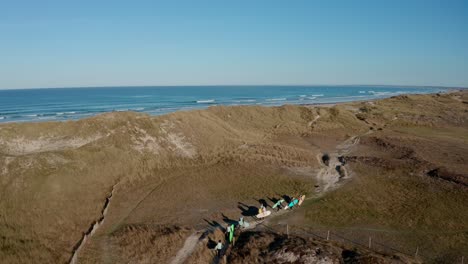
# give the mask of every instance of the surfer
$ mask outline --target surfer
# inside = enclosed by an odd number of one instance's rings
[[[226,228],[225,237],[226,235],[226,241],[230,241],[229,240],[231,230],[231,226],[229,223]]]
[[[282,203],[286,200],[283,199],[281,199],[277,201],[272,207],[273,209],[276,208],[278,212],[282,207]]]
[[[293,207],[299,203],[299,199],[293,197],[291,200],[291,202],[283,209],[292,209]]]
[[[221,243],[221,240],[219,240],[215,248],[215,250],[217,254],[218,258],[222,257],[221,256],[221,252],[223,247],[222,241]]]

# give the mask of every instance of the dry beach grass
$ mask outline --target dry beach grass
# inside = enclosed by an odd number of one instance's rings
[[[300,106],[262,107],[258,106],[214,107],[204,110],[175,113],[158,117],[134,113],[109,113],[77,121],[12,124],[0,124],[0,258],[7,263],[62,263],[70,261],[73,250],[92,223],[100,218],[105,201],[114,186],[113,197],[101,226],[83,247],[77,259],[79,263],[170,263],[191,233],[207,229],[207,221],[224,224],[222,214],[234,219],[239,216],[238,202],[258,206],[258,199],[305,193],[312,197],[298,210],[271,220],[288,222],[302,227],[327,229],[368,228],[403,231],[404,235],[381,237],[389,243],[409,248],[420,247],[432,252],[424,260],[430,262],[451,262],[468,250],[468,186],[468,93],[464,91],[437,95],[405,95],[376,101],[342,104],[330,107]],[[325,191],[324,180],[317,176],[323,167],[319,157],[326,153],[333,153],[344,141],[357,136],[360,140],[343,155],[350,178]],[[202,242],[186,262],[203,263],[214,254]],[[215,232],[209,238],[216,239],[220,236]]]

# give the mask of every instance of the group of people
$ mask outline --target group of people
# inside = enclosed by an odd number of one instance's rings
[[[226,228],[225,237],[226,243],[233,244],[234,244],[235,240],[235,236],[236,226],[235,224],[228,224]],[[218,240],[218,242],[214,249],[217,253],[217,257],[221,257],[221,253],[224,247],[224,246],[221,240]],[[240,218],[237,224],[238,227],[243,228],[250,226],[249,222],[244,221],[244,217],[240,217]]]
[[[276,211],[279,211],[281,209],[292,209],[294,206],[299,205],[304,201],[305,197],[305,195],[300,195],[299,198],[292,197],[289,203],[285,205],[285,199],[282,198],[277,201],[272,207],[272,209],[276,209]],[[265,211],[265,207],[262,202],[259,212],[260,213],[261,213]]]
[[[272,207],[272,209],[276,209],[278,211],[281,209],[292,209],[294,206],[299,205],[304,201],[306,195],[301,195],[297,198],[293,197],[288,204],[285,205],[285,199],[279,199]],[[235,231],[236,225],[231,223],[226,228],[225,237],[226,235],[226,241],[230,244],[234,244],[235,240]],[[237,226],[241,229],[246,229],[251,225],[243,219],[245,218],[241,216],[238,222],[237,221]],[[215,249],[218,257],[221,257],[224,246],[220,239],[214,249]],[[261,202],[258,212],[260,214],[267,212],[265,204]]]

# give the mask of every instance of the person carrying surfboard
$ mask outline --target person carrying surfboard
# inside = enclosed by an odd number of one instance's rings
[[[231,225],[228,224],[226,228],[225,237],[226,235],[226,240],[229,241],[229,239],[231,231]]]
[[[260,214],[265,212],[266,210],[265,205],[264,207],[263,203],[260,203],[260,207],[259,212]]]
[[[299,203],[299,199],[293,197],[291,201],[288,205],[288,206],[285,207],[285,209],[291,209],[296,205]]]
[[[286,200],[283,199],[281,199],[277,201],[272,207],[274,209],[276,208],[278,212],[281,208],[282,207],[282,203]]]

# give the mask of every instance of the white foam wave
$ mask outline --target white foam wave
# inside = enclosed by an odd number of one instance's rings
[[[212,103],[216,101],[212,99],[211,99],[207,100],[197,100],[196,103]]]
[[[7,117],[1,116],[0,115],[0,120],[2,120],[6,118]]]
[[[306,97],[306,95],[299,95],[299,97]]]
[[[323,94],[313,94],[310,96],[315,97],[321,97],[325,95]]]
[[[384,96],[397,94],[398,93],[388,92],[373,92],[373,95],[376,96]]]
[[[45,117],[38,117],[39,120],[47,120],[56,119],[56,117],[52,116],[47,116]]]
[[[366,93],[366,91],[359,91],[360,94],[362,94]]]
[[[285,101],[288,99],[284,98],[272,98],[270,99],[266,99],[266,101]]]

